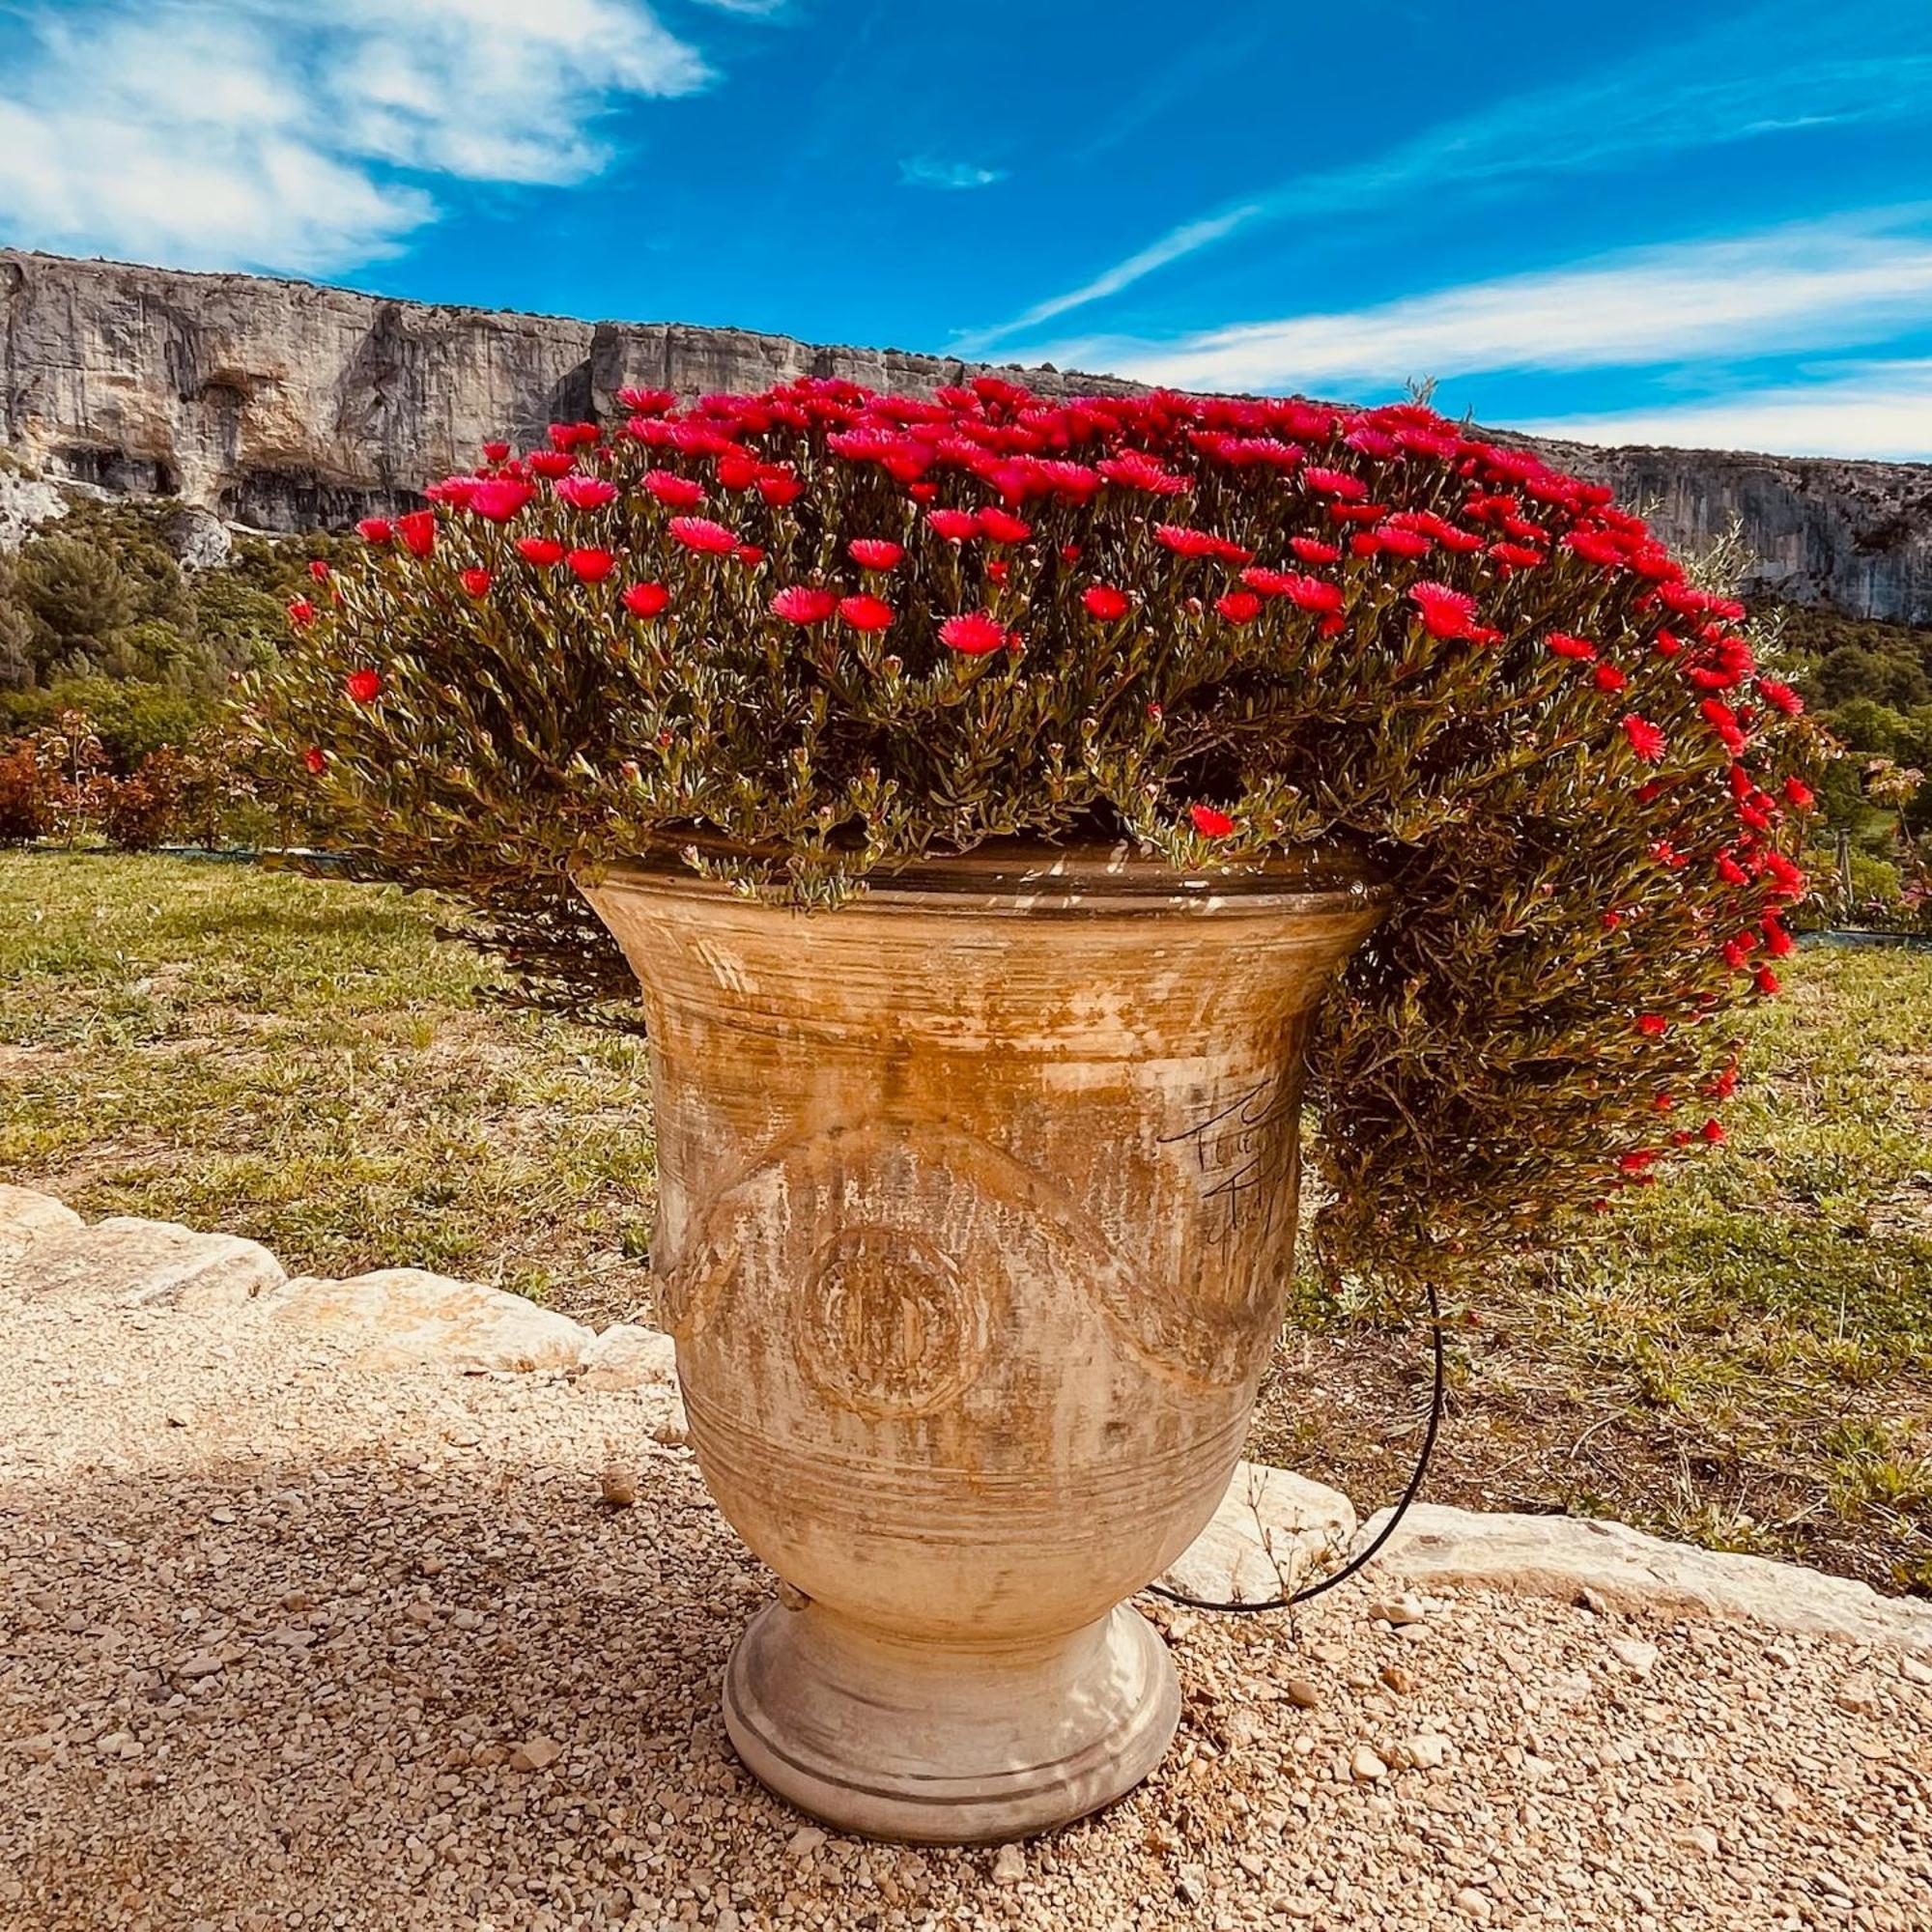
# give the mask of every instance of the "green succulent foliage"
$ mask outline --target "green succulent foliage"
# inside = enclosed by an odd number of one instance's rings
[[[826,908],[899,864],[1015,837],[1054,843],[1124,839],[1190,873],[1343,847],[1388,886],[1389,915],[1350,964],[1322,1015],[1311,1074],[1320,1168],[1334,1196],[1320,1228],[1331,1266],[1388,1276],[1438,1268],[1446,1251],[1538,1236],[1552,1213],[1601,1203],[1728,1091],[1726,1009],[1753,987],[1719,946],[1776,903],[1771,880],[1722,885],[1713,862],[1740,837],[1733,756],[1699,710],[1706,696],[1658,649],[1652,582],[1554,548],[1537,569],[1500,570],[1486,554],[1347,555],[1324,572],[1345,593],[1339,624],[1278,594],[1228,607],[1238,573],[1227,555],[1179,555],[1155,531],[1169,518],[1293,570],[1292,539],[1338,534],[1301,472],[1191,463],[1183,506],[1124,489],[1024,503],[1025,541],[950,543],[932,532],[927,511],[991,501],[979,477],[948,470],[922,503],[880,465],[831,458],[821,434],[776,430],[747,440],[808,486],[791,503],[718,491],[708,462],[617,441],[587,465],[619,488],[608,507],[577,511],[543,492],[509,524],[441,509],[426,559],[385,542],[338,569],[308,626],[244,695],[255,781],[370,872],[450,893],[554,996],[618,995],[629,976],[570,882],[620,855],[668,846],[754,895]],[[711,554],[680,545],[641,475],[656,467],[703,482],[746,553]],[[1456,520],[1470,485],[1453,463],[1361,461],[1378,502]],[[890,600],[885,629],[782,620],[773,594],[800,584]],[[1760,704],[1748,763],[1760,786],[1810,757],[1804,726]],[[1489,636],[1435,635],[1410,593],[1426,580],[1469,593]],[[1613,692],[1546,646],[1552,630],[1587,637],[1626,682]],[[618,559],[601,582],[520,553],[532,537]],[[948,645],[941,625],[962,612],[990,618],[1008,641],[977,655]],[[848,558],[853,537],[903,544],[896,568],[864,571]],[[1633,713],[1663,732],[1667,753],[1646,763],[1621,724]],[[1127,592],[1125,615],[1096,620],[1083,597],[1096,583]],[[643,582],[666,586],[664,611],[639,617],[622,593]],[[1235,821],[1225,838],[1196,829],[1203,805]],[[357,703],[350,680],[374,670],[381,694]]]

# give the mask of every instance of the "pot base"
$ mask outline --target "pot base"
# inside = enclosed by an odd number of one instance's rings
[[[728,1736],[746,1767],[780,1797],[844,1832],[928,1844],[995,1842],[1032,1835],[1070,1822],[1125,1795],[1158,1763],[1178,1725],[1180,1691],[1166,1646],[1146,1620],[1126,1604],[1070,1635],[1019,1646],[917,1643],[887,1637],[810,1603],[800,1611],[771,1605],[746,1629],[727,1664],[723,1704]]]

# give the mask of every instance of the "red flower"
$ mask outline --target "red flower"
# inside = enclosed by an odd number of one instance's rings
[[[1113,585],[1096,583],[1089,586],[1082,592],[1082,602],[1090,616],[1101,622],[1114,621],[1124,615],[1130,607],[1130,601],[1126,593]]]
[[[976,520],[979,528],[992,543],[1009,545],[1025,541],[1032,533],[1032,526],[1019,518],[997,506],[987,506],[979,511]]]
[[[635,583],[627,587],[621,594],[620,600],[629,611],[640,618],[654,616],[666,609],[669,601],[669,591],[664,583],[652,581]]]
[[[745,543],[737,546],[734,554],[740,562],[748,568],[753,568],[763,560],[765,554],[764,548],[753,544]]]
[[[1324,468],[1312,466],[1303,469],[1300,473],[1310,488],[1325,495],[1351,500],[1366,498],[1369,493],[1367,485],[1355,476]]]
[[[378,517],[371,517],[359,521],[355,526],[358,533],[369,544],[378,546],[387,544],[391,539],[394,530],[389,520]]]
[[[508,441],[494,440],[485,441],[482,445],[482,452],[488,462],[500,463],[507,459],[510,453],[511,445]]]
[[[1809,810],[1815,802],[1815,795],[1810,787],[1795,775],[1784,780],[1782,790],[1787,803],[1795,810],[1802,811]]]
[[[526,561],[542,569],[555,565],[564,556],[564,545],[553,539],[540,537],[527,537],[517,540],[515,547]]]
[[[1759,991],[1766,996],[1773,996],[1780,992],[1780,981],[1771,967],[1765,966],[1760,968],[1755,977],[1755,982]]]
[[[308,599],[299,597],[290,601],[287,607],[287,613],[292,629],[300,630],[308,628],[315,620],[317,613],[315,605]]]
[[[864,568],[889,570],[897,565],[904,554],[903,547],[895,541],[874,538],[854,538],[847,546],[848,555]]]
[[[1425,581],[1411,586],[1407,594],[1420,612],[1425,627],[1431,637],[1440,639],[1453,639],[1467,637],[1477,628],[1474,622],[1475,601],[1471,596],[1437,582]]]
[[[330,568],[327,561],[318,558],[310,561],[307,567],[311,579],[320,583],[327,582],[330,576]]]
[[[1194,805],[1189,810],[1189,818],[1197,834],[1207,838],[1222,838],[1236,831],[1236,821],[1222,810],[1207,805]]]
[[[1764,923],[1764,932],[1767,949],[1775,958],[1788,956],[1794,949],[1796,943],[1791,934],[1772,918],[1767,918]]]
[[[1100,475],[1121,486],[1159,495],[1177,495],[1186,492],[1190,486],[1187,477],[1166,470],[1156,459],[1139,450],[1122,450],[1119,454],[1097,463],[1094,467]]]
[[[487,569],[469,568],[460,573],[460,581],[465,591],[473,599],[480,599],[487,595],[492,583],[492,575]]]
[[[1637,1018],[1636,1025],[1639,1032],[1651,1037],[1661,1037],[1668,1031],[1669,1021],[1662,1015],[1646,1013]]]
[[[1290,548],[1300,561],[1311,563],[1327,563],[1339,560],[1342,554],[1337,546],[1319,539],[1307,537],[1291,538]]]
[[[1786,715],[1795,716],[1801,715],[1804,708],[1803,698],[1787,685],[1773,679],[1759,679],[1757,688],[1761,696],[1770,703]]]
[[[780,590],[772,599],[769,607],[773,614],[788,622],[800,625],[815,624],[830,618],[838,608],[838,598],[833,590],[794,584]]]
[[[468,494],[466,506],[488,521],[501,523],[513,519],[535,496],[534,487],[513,477],[480,479]]]
[[[1245,624],[1253,620],[1261,609],[1261,598],[1250,589],[1226,592],[1216,602],[1215,609],[1224,619],[1234,624]]]
[[[424,510],[410,513],[396,520],[393,528],[411,554],[419,559],[426,558],[432,554],[436,539],[436,520],[434,511]]]
[[[793,501],[803,493],[804,485],[796,475],[781,468],[767,470],[759,474],[756,483],[757,492],[766,503],[775,506],[783,506]]]
[[[325,771],[327,762],[326,753],[319,747],[309,746],[303,753],[303,765],[313,775],[319,775]]]
[[[935,533],[944,539],[957,543],[965,541],[979,534],[980,526],[977,519],[972,512],[949,508],[939,508],[927,512],[927,522]]]
[[[549,480],[555,480],[574,471],[576,459],[568,453],[554,450],[533,452],[527,459],[529,469],[538,475]]]
[[[703,500],[706,493],[698,481],[668,470],[659,469],[648,471],[643,478],[643,486],[652,497],[668,507],[684,510],[694,508]]]
[[[1617,667],[1606,663],[1601,663],[1595,666],[1592,675],[1597,688],[1607,693],[1621,692],[1629,682],[1625,672]]]
[[[1656,1150],[1636,1150],[1621,1155],[1618,1164],[1620,1169],[1627,1173],[1643,1175],[1652,1167],[1657,1157]]]
[[[1726,1132],[1721,1123],[1715,1119],[1707,1119],[1700,1130],[1701,1137],[1707,1144],[1716,1145],[1721,1144],[1726,1138]]]
[[[1558,632],[1551,632],[1546,639],[1548,650],[1558,657],[1583,662],[1593,661],[1597,655],[1596,646],[1587,639]]]
[[[591,511],[602,507],[614,500],[618,493],[615,486],[605,478],[577,474],[558,479],[554,487],[555,496],[573,508],[582,511]]]
[[[668,532],[674,540],[696,552],[720,554],[737,550],[740,540],[730,529],[712,520],[690,517],[677,517],[670,520],[668,526]]]
[[[1666,738],[1662,730],[1637,714],[1630,713],[1621,720],[1621,727],[1628,742],[1637,757],[1647,762],[1657,762],[1662,758],[1666,746]]]
[[[951,616],[938,627],[941,640],[951,648],[970,656],[982,656],[1001,648],[1008,640],[1006,629],[992,616],[983,612],[971,612]]]
[[[895,619],[895,613],[892,606],[880,598],[867,594],[846,596],[838,603],[838,613],[846,622],[862,632],[873,633],[887,630]]]
[[[568,568],[582,582],[592,583],[604,581],[615,566],[616,558],[612,553],[599,548],[578,548],[569,552],[565,560]]]
[[[1178,554],[1189,557],[1215,557],[1241,565],[1253,562],[1253,553],[1217,534],[1182,526],[1158,525],[1153,531],[1156,540]]]
[[[345,689],[349,697],[357,704],[367,704],[374,701],[383,689],[383,679],[377,670],[365,668],[352,671],[345,682]]]

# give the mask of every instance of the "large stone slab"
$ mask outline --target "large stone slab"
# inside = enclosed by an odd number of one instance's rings
[[[81,1217],[51,1195],[19,1186],[0,1184],[0,1260],[18,1253],[34,1240],[49,1233],[65,1231],[82,1226]]]
[[[675,1340],[667,1332],[649,1325],[623,1323],[600,1331],[583,1353],[580,1387],[600,1390],[654,1388],[677,1390]]]
[[[49,1227],[11,1254],[0,1251],[0,1286],[27,1295],[106,1302],[124,1306],[170,1305],[189,1312],[241,1306],[286,1277],[280,1262],[263,1245],[239,1236],[199,1233],[179,1224],[112,1216],[91,1227]]]
[[[1374,1572],[1423,1588],[1461,1585],[1575,1599],[1587,1589],[1611,1606],[1750,1622],[1798,1633],[1833,1634],[1890,1650],[1932,1655],[1932,1604],[1886,1597],[1860,1582],[1760,1557],[1703,1549],[1653,1537],[1613,1521],[1567,1517],[1481,1513],[1429,1504],[1412,1509],[1373,1566]],[[1380,1531],[1385,1512],[1362,1525],[1357,1547]]]
[[[457,1370],[524,1372],[576,1367],[595,1338],[590,1329],[521,1296],[503,1291],[413,1268],[390,1268],[342,1280],[301,1276],[289,1281],[270,1303],[270,1320],[351,1345],[356,1366],[373,1370],[440,1365]]]
[[[1159,1580],[1169,1589],[1214,1603],[1265,1601],[1291,1592],[1346,1552],[1355,1534],[1357,1520],[1352,1504],[1339,1491],[1275,1467],[1241,1462],[1208,1525]]]

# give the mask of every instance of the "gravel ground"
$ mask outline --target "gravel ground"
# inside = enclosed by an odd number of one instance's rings
[[[1104,1818],[1002,1853],[913,1851],[830,1837],[764,1794],[734,1764],[716,1708],[727,1646],[771,1581],[717,1519],[687,1453],[650,1442],[636,1395],[587,1392],[561,1376],[361,1375],[248,1312],[214,1317],[0,1298],[0,1925],[10,1928],[713,1927],[1389,1927],[1754,1928],[1840,1924],[1926,1932],[1932,1910],[1932,1671],[1833,1642],[1477,1594],[1377,1613],[1373,1582],[1330,1593],[1296,1621],[1166,1615],[1186,1692],[1181,1736],[1154,1779]]]

